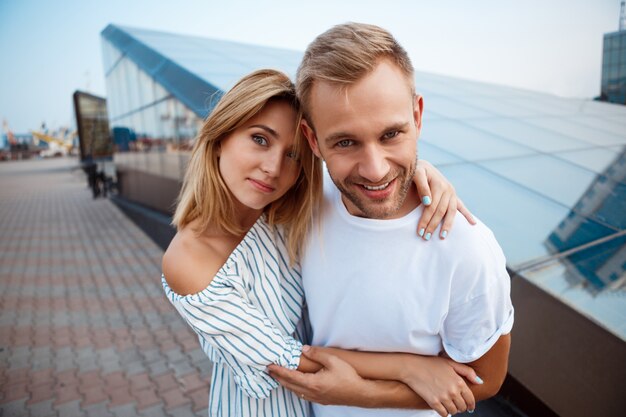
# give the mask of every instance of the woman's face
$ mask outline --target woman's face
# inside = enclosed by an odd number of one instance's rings
[[[256,115],[222,141],[219,153],[219,168],[224,181],[236,200],[248,208],[259,210],[283,196],[294,184],[299,174],[300,166],[293,151],[294,139],[296,131],[296,111],[285,101],[271,101]]]

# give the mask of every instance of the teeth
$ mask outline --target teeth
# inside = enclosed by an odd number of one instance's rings
[[[371,191],[376,191],[385,189],[389,184],[389,182],[386,183],[379,186],[371,186],[363,185],[364,188]]]

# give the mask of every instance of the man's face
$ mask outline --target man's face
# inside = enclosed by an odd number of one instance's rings
[[[315,82],[310,93],[309,104],[309,114],[313,127],[304,120],[302,128],[315,154],[324,159],[332,179],[342,194],[342,200],[350,213],[357,216],[381,219],[400,217],[408,213],[420,203],[412,183],[417,159],[417,140],[421,126],[422,97],[414,97],[409,82],[399,68],[389,60],[381,60],[373,71],[347,88],[321,81]]]

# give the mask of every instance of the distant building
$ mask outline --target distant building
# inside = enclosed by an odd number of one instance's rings
[[[601,87],[601,99],[613,103],[626,104],[626,30],[604,34]]]
[[[419,156],[432,162],[450,179],[469,208],[492,229],[506,254],[516,314],[509,372],[507,397],[526,390],[560,416],[623,415],[623,395],[618,387],[624,387],[626,371],[626,291],[624,287],[626,263],[626,180],[624,171],[626,142],[626,107],[591,100],[573,99],[416,71],[415,87],[424,97],[424,123],[419,142]],[[294,77],[302,52],[109,25],[102,33],[110,126],[121,145],[115,156],[120,188],[118,203],[158,241],[169,242],[171,230],[168,223],[195,136],[218,98],[246,73],[259,68],[279,68]],[[626,32],[605,35],[605,53],[607,80],[624,83]],[[544,411],[524,410],[529,415],[546,415]]]

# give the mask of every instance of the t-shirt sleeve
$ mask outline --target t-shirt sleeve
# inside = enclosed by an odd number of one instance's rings
[[[255,398],[267,398],[270,392],[279,385],[266,371],[268,365],[275,364],[291,369],[296,369],[299,364],[303,344],[293,337],[282,333],[263,313],[250,302],[243,288],[237,288],[237,283],[222,275],[218,274],[207,288],[198,294],[183,296],[176,295],[165,283],[166,294],[172,303],[186,321],[198,335],[202,344],[208,344],[233,373],[236,384],[249,396]]]
[[[506,263],[502,251],[489,231],[489,236],[469,251],[456,269],[453,284],[457,289],[451,298],[451,303],[443,325],[442,335],[443,346],[447,354],[454,360],[461,363],[467,363],[478,359],[488,352],[502,335],[508,334],[513,327],[514,311],[510,297],[510,278],[506,270]]]

